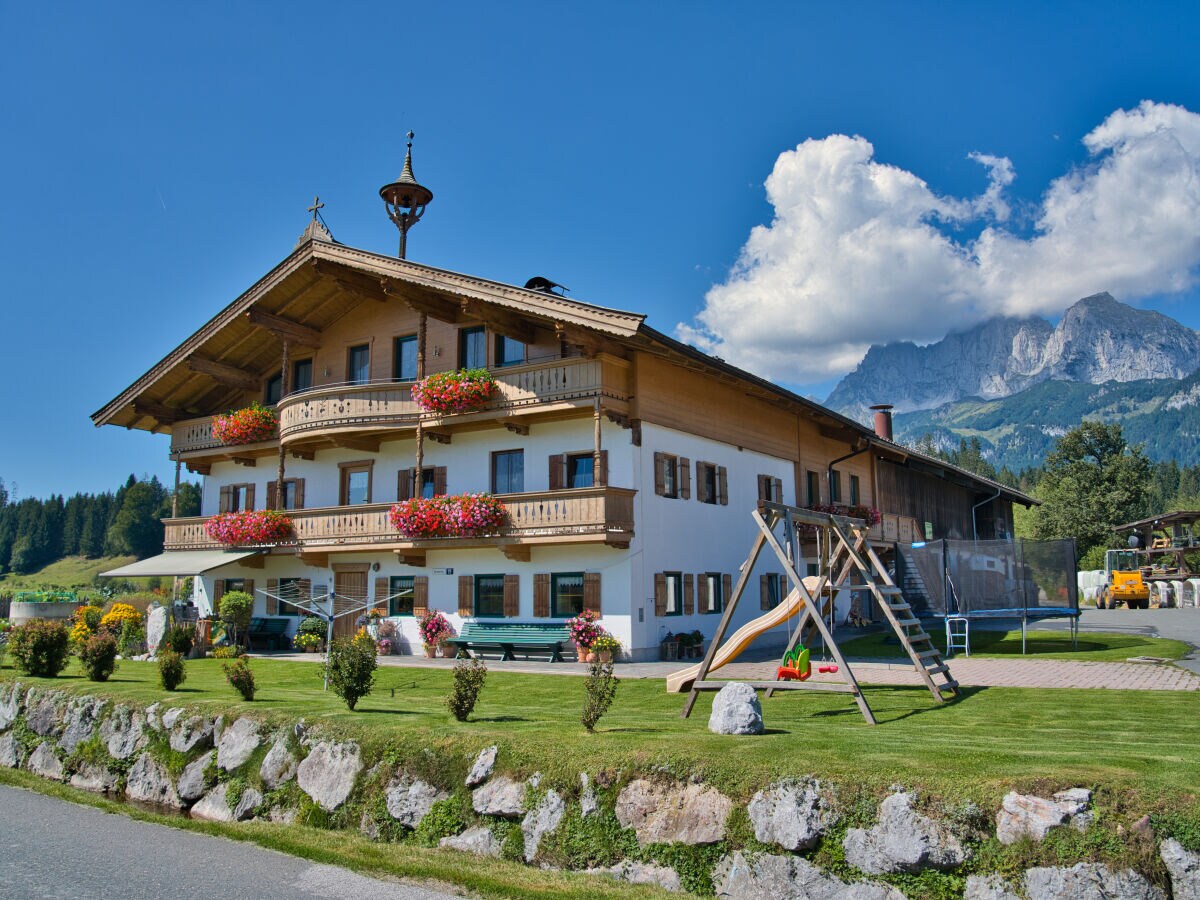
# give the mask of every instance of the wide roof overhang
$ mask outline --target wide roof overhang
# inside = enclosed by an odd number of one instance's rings
[[[170,551],[111,570],[99,574],[103,577],[197,576],[214,569],[258,555],[262,552],[258,550],[244,551],[209,550],[197,551]]]

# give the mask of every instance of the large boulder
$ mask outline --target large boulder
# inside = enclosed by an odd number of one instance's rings
[[[753,688],[743,683],[733,682],[720,689],[714,699],[708,727],[713,733],[733,735],[760,734],[764,731],[761,706],[757,693]]]
[[[172,707],[162,712],[161,719],[162,727],[167,730],[172,730],[184,713],[185,709]]]
[[[826,829],[837,823],[837,817],[818,780],[806,779],[778,782],[755,794],[747,807],[757,840],[793,851],[809,849],[815,846]]]
[[[1104,865],[1096,863],[1079,863],[1071,867],[1041,867],[1028,870],[1024,878],[1025,895],[1031,900],[1166,900],[1166,894],[1133,870],[1114,872]]]
[[[18,681],[7,687],[0,686],[0,731],[4,731],[11,727],[17,716],[21,711],[25,690],[23,685]]]
[[[537,853],[542,837],[557,829],[566,811],[566,804],[562,797],[554,790],[550,788],[534,808],[527,813],[521,823],[524,841],[524,855],[526,862],[532,862]]]
[[[274,790],[294,777],[297,769],[297,760],[288,748],[286,738],[280,734],[264,758],[260,768],[259,773],[265,787],[269,790]]]
[[[171,732],[170,741],[170,748],[178,752],[187,753],[208,748],[213,746],[214,721],[203,716],[192,716],[182,720],[177,720]]]
[[[298,785],[309,797],[324,809],[331,811],[337,808],[349,797],[359,773],[363,767],[359,745],[353,742],[335,743],[322,741],[314,745],[309,754],[299,765],[297,771]]]
[[[0,735],[0,765],[9,768],[19,768],[24,759],[25,752],[23,747],[11,732]]]
[[[149,753],[142,753],[135,762],[128,774],[126,784],[126,796],[132,800],[163,805],[181,809],[184,805],[177,792],[173,781],[165,767],[152,758]]]
[[[100,730],[100,738],[105,741],[109,755],[117,759],[126,759],[145,747],[147,741],[143,726],[144,718],[142,714],[133,710],[126,706],[116,706],[111,715],[103,721]]]
[[[65,727],[59,742],[64,751],[71,753],[77,745],[91,739],[96,731],[97,724],[108,701],[101,698],[85,697],[76,697],[68,703],[65,719]]]
[[[221,783],[215,786],[194,805],[190,809],[189,814],[191,818],[207,821],[224,822],[228,823],[235,821],[233,808],[231,809],[227,800],[227,784]]]
[[[35,749],[26,762],[26,769],[41,777],[60,781],[64,780],[65,772],[61,761],[55,752],[53,742],[49,741],[44,741]]]
[[[1090,819],[1086,814],[1090,801],[1090,791],[1082,788],[1074,788],[1056,793],[1052,799],[1010,792],[1003,797],[1001,808],[997,814],[997,839],[1004,844],[1012,844],[1024,838],[1042,841],[1050,829],[1076,819],[1084,828]]]
[[[880,805],[878,822],[870,829],[853,828],[847,831],[843,844],[847,863],[869,874],[905,872],[914,873],[926,867],[949,868],[962,864],[968,857],[970,852],[946,826],[913,810],[914,794],[901,790],[889,795]]]
[[[769,897],[775,900],[904,900],[904,895],[897,889],[888,885],[872,882],[847,883],[820,869],[802,857],[762,854],[747,857],[739,850],[718,862],[712,876],[717,896],[745,900],[758,900]]]
[[[204,795],[206,789],[205,772],[214,759],[216,751],[210,750],[201,756],[189,763],[184,769],[178,782],[177,791],[182,800],[190,802],[195,801]]]
[[[1200,853],[1186,850],[1176,839],[1170,838],[1160,843],[1160,855],[1170,875],[1172,884],[1172,894],[1175,900],[1200,900]]]
[[[385,797],[388,813],[401,824],[408,828],[416,828],[435,803],[448,798],[449,794],[420,779],[403,775],[390,782]]]
[[[466,787],[474,787],[486,781],[493,771],[498,748],[495,744],[479,752],[465,781]]]
[[[226,771],[233,771],[245,763],[259,746],[261,741],[258,723],[248,717],[241,717],[230,726],[222,731],[217,746],[217,766]]]
[[[448,848],[475,854],[480,856],[498,858],[501,854],[501,844],[489,828],[482,826],[476,826],[465,831],[458,835],[446,837],[439,841],[439,847]]]
[[[669,867],[655,864],[624,860],[610,867],[586,869],[586,874],[605,876],[633,884],[655,885],[665,890],[678,892],[682,890],[680,879],[676,871]]]
[[[725,837],[725,823],[732,808],[732,802],[713,788],[700,784],[670,785],[639,778],[626,786],[618,797],[615,808],[616,816],[621,825],[635,830],[639,843],[643,847],[656,843],[713,844]]]
[[[599,812],[599,803],[589,777],[587,773],[580,773],[581,790],[580,799],[580,805],[581,815],[585,818]]]
[[[510,818],[519,818],[524,811],[526,787],[524,783],[518,782],[506,776],[499,776],[472,792],[472,804],[475,812],[481,815],[489,815]]]
[[[42,737],[55,737],[62,733],[62,724],[65,705],[65,696],[60,692],[56,691],[41,695],[37,701],[27,706],[25,721],[30,730]]]
[[[165,635],[168,616],[166,607],[155,604],[148,610],[146,618],[146,644],[149,654],[155,654]]]
[[[972,875],[968,877],[964,893],[963,900],[1022,900],[1019,894],[1001,877],[995,874],[986,876],[980,875]]]
[[[72,787],[97,793],[111,794],[116,790],[119,779],[119,774],[103,766],[84,762],[71,777],[69,782]]]

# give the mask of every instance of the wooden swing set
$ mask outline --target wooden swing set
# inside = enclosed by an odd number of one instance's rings
[[[690,691],[681,715],[688,718],[700,691],[719,690],[729,682],[707,680],[710,673],[736,658],[760,635],[799,616],[781,660],[780,674],[775,681],[749,682],[754,689],[765,690],[768,698],[777,690],[800,690],[851,693],[868,725],[877,723],[856,679],[833,636],[832,615],[834,600],[839,591],[870,592],[933,698],[939,702],[958,693],[958,683],[951,678],[949,668],[868,541],[869,526],[863,520],[762,501],[751,515],[759,529],[702,663],[668,676],[668,692]],[[726,642],[725,635],[763,547],[769,547],[783,567],[792,590],[779,606],[740,627]],[[817,681],[788,676],[799,657],[799,650],[819,636],[836,664],[824,669],[839,676],[841,681]],[[816,540],[819,574],[805,577],[800,575],[802,537]],[[783,543],[775,532],[782,525]]]

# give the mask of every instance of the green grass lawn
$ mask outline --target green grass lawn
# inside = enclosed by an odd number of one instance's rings
[[[0,577],[0,588],[7,590],[32,590],[44,587],[66,589],[90,587],[97,574],[131,563],[137,559],[133,556],[114,556],[91,559],[80,556],[67,556],[36,572],[25,575],[11,573]],[[145,579],[134,579],[135,584]]]
[[[1073,649],[1069,633],[1057,631],[1031,631],[1027,635],[1027,659],[1057,659],[1087,661],[1121,661],[1138,656],[1150,656],[1176,660],[1184,658],[1191,650],[1190,644],[1176,640],[1118,633],[1080,632],[1078,636],[1078,649]],[[986,657],[1020,656],[1022,652],[1021,631],[991,631],[972,628],[970,634],[971,656]],[[895,635],[889,631],[869,635],[840,643],[840,649],[846,657],[882,659],[906,658]],[[936,647],[945,652],[944,630],[929,625],[933,630],[930,635]]]
[[[40,684],[76,691],[97,692],[143,704],[160,701],[209,711],[244,712],[279,721],[300,719],[362,742],[369,753],[387,745],[402,758],[420,757],[426,749],[463,773],[477,750],[494,742],[501,746],[501,768],[525,774],[540,770],[550,782],[575,787],[579,772],[602,773],[660,768],[683,777],[698,775],[743,800],[774,777],[811,773],[840,783],[881,787],[897,781],[960,800],[968,797],[994,806],[1009,787],[1103,785],[1161,797],[1195,789],[1194,761],[1200,757],[1200,724],[1195,693],[1092,690],[967,689],[959,700],[937,705],[923,688],[869,687],[864,691],[880,723],[869,727],[846,695],[794,692],[763,701],[767,735],[740,738],[711,734],[706,727],[713,694],[702,694],[690,720],[679,718],[684,696],[667,694],[659,680],[623,681],[612,709],[592,735],[579,725],[584,683],[579,677],[492,672],[471,721],[459,724],[443,705],[452,680],[448,670],[381,668],[375,690],[351,713],[335,695],[322,692],[318,664],[260,659],[251,662],[259,683],[259,698],[253,703],[242,702],[224,681],[218,660],[188,661],[186,684],[172,695],[160,689],[154,664],[126,661],[106,685],[87,682],[73,665],[66,675]],[[19,676],[10,666],[0,676],[9,681]]]

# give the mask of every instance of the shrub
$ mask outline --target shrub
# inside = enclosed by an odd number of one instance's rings
[[[55,677],[65,668],[70,650],[68,630],[64,623],[48,620],[33,620],[25,624],[13,628],[9,637],[8,645],[17,666],[24,674],[37,677]]]
[[[311,615],[305,617],[301,622],[297,630],[298,634],[311,634],[315,635],[323,641],[327,635],[327,622],[318,616]]]
[[[365,631],[361,631],[352,639],[336,638],[329,649],[327,664],[329,681],[335,693],[345,701],[349,709],[353,711],[360,698],[370,693],[373,686],[377,663],[375,642]]]
[[[238,658],[242,655],[241,651],[238,647],[230,645],[214,647],[211,652],[211,657],[215,659],[234,659]]]
[[[164,646],[186,657],[191,651],[194,644],[195,630],[193,626],[175,625],[168,629],[163,639]]]
[[[94,633],[100,629],[100,625],[103,614],[102,608],[95,605],[87,605],[79,608],[75,615],[75,619],[76,623],[81,623],[85,625],[89,632]]]
[[[248,629],[252,615],[254,600],[252,595],[243,591],[232,591],[222,595],[220,600],[219,617],[222,623],[232,630],[234,643],[238,643],[242,633]]]
[[[144,652],[146,635],[144,627],[127,620],[122,627],[117,641],[120,652],[124,657],[128,658]]]
[[[107,681],[116,668],[116,658],[118,649],[116,640],[110,635],[104,634],[97,634],[86,639],[79,651],[79,658],[83,669],[90,680],[98,682]]]
[[[486,679],[487,668],[482,659],[477,657],[471,660],[459,660],[455,665],[452,692],[447,698],[447,706],[457,721],[466,721],[473,710]]]
[[[82,620],[76,621],[69,634],[69,641],[72,648],[77,652],[79,651],[87,640],[93,633]]]
[[[254,676],[246,657],[241,657],[230,664],[222,664],[222,668],[229,684],[233,686],[245,701],[253,701],[256,689]]]
[[[158,654],[158,663],[160,678],[163,687],[168,691],[174,691],[185,681],[186,675],[183,656],[172,650],[164,650]]]
[[[613,666],[611,662],[605,663],[595,662],[590,665],[590,672],[585,681],[585,703],[581,720],[586,729],[590,733],[603,715],[607,712],[614,700],[619,679],[613,675]]]
[[[121,634],[123,627],[127,622],[137,626],[141,624],[143,617],[142,613],[130,603],[115,603],[109,608],[108,612],[103,614],[99,623],[99,629],[115,636]]]
[[[299,650],[304,650],[319,647],[323,639],[312,633],[297,633],[293,640],[294,647]]]

